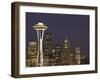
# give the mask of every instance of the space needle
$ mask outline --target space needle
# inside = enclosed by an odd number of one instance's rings
[[[38,45],[38,47],[37,60],[36,64],[37,62],[37,66],[43,66],[43,45],[42,47],[43,41],[44,32],[48,27],[44,24],[45,23],[39,22],[32,27],[37,31]]]

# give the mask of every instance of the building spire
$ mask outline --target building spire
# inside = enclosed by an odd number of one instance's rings
[[[68,42],[68,38],[66,36],[64,42]]]
[[[67,36],[64,41],[64,48],[69,48],[69,42],[67,38]]]

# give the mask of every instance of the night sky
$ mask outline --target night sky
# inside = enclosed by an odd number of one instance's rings
[[[37,41],[37,35],[36,31],[32,28],[33,25],[39,23],[37,22],[42,22],[48,26],[48,28],[45,32],[45,33],[47,32],[51,32],[52,34],[52,41],[53,41],[52,43],[54,44],[59,43],[63,44],[65,37],[67,37],[71,44],[72,48],[78,47],[78,45],[81,49],[81,52],[84,53],[86,53],[88,56],[89,50],[89,15],[80,15],[74,14],[76,15],[70,14],[59,14],[43,13],[33,13],[27,12],[26,15],[26,44],[29,45],[27,44],[31,41]]]

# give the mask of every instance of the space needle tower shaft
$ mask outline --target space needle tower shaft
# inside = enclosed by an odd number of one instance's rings
[[[44,24],[42,22],[38,22],[38,23],[33,26],[33,27],[37,32],[38,43],[38,47],[37,60],[37,65],[39,66],[43,66],[43,47],[42,43],[43,45],[43,40],[44,32],[48,27]]]

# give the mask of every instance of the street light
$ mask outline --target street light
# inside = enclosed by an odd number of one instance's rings
[[[33,26],[33,27],[37,32],[38,43],[38,47],[37,60],[37,65],[39,66],[43,66],[43,49],[42,45],[43,41],[44,31],[45,30],[48,28],[46,25],[41,22],[38,22],[38,23]]]

